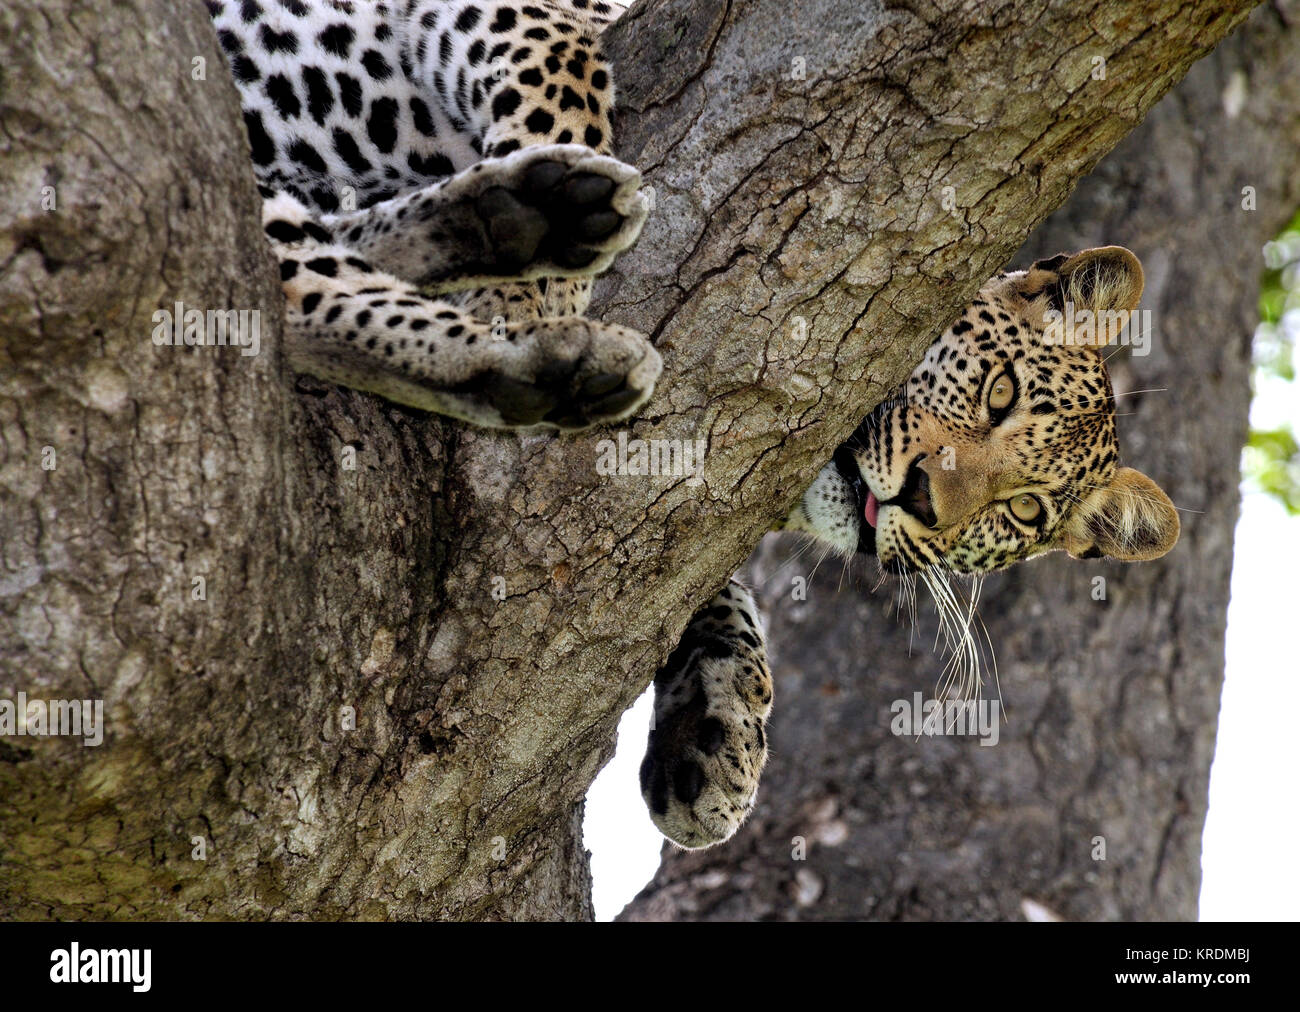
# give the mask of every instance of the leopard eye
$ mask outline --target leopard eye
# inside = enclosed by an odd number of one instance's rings
[[[1035,496],[1027,494],[1020,494],[1009,500],[1009,506],[1014,516],[1021,521],[1027,523],[1034,523],[1042,513],[1042,507],[1040,502]]]
[[[990,411],[996,415],[1004,413],[1008,410],[1015,398],[1016,388],[1014,380],[1008,373],[1004,372],[990,385],[987,400]]]

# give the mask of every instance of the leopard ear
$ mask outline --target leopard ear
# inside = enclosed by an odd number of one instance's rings
[[[1070,254],[1061,253],[1052,257],[1043,259],[1035,260],[1030,269],[1048,271],[1059,274],[1060,267],[1070,259]]]
[[[1145,474],[1128,467],[1120,467],[1106,486],[1096,490],[1079,505],[1067,525],[1062,545],[1073,558],[1082,559],[1105,556],[1124,561],[1145,561],[1161,557],[1173,547],[1179,537],[1180,525],[1176,509],[1164,491]]]
[[[1041,308],[1065,312],[1067,303],[1071,303],[1076,311],[1089,310],[1094,313],[1129,312],[1137,308],[1144,286],[1143,270],[1137,257],[1124,247],[1108,246],[1088,249],[1072,255],[1062,254],[1035,262],[1018,282],[1021,294],[1031,303],[1046,298]]]

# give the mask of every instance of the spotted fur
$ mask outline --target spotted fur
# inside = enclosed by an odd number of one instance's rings
[[[648,398],[662,366],[658,355],[640,333],[583,318],[593,276],[636,240],[647,211],[636,170],[608,156],[613,83],[598,44],[598,30],[621,8],[589,0],[393,0],[205,0],[241,97],[254,167],[264,196],[264,228],[280,263],[287,305],[287,345],[294,368],[413,406],[493,427],[574,429],[625,417]]]

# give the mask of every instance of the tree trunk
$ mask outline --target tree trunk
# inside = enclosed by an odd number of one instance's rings
[[[658,205],[640,245],[601,288],[605,316],[652,333],[668,364],[656,398],[626,430],[633,438],[706,439],[705,479],[600,477],[595,466],[601,433],[566,439],[480,432],[289,374],[281,365],[278,306],[235,97],[201,7],[139,0],[86,10],[66,0],[9,0],[3,10],[3,267],[0,276],[0,638],[6,696],[103,700],[106,732],[98,748],[58,737],[9,737],[0,756],[0,909],[10,917],[547,918],[590,916],[588,873],[579,835],[581,798],[611,748],[617,717],[645,686],[690,617],[796,497],[861,415],[906,373],[930,339],[1085,174],[1252,6],[1247,0],[1083,0],[1039,10],[1009,2],[713,4],[658,0],[630,13],[608,40],[624,95],[621,154],[645,169]],[[156,348],[152,312],[180,300],[190,308],[262,310],[262,350]],[[54,211],[39,203],[46,184],[58,195]]]
[[[836,571],[819,573],[803,603],[790,600],[791,577],[808,574],[804,563],[780,569],[793,545],[768,542],[755,557],[750,577],[763,587],[776,653],[776,707],[770,733],[772,753],[755,817],[730,846],[696,855],[669,854],[653,882],[622,915],[627,919],[1000,919],[1055,915],[1068,919],[1195,919],[1201,843],[1223,670],[1224,635],[1241,451],[1248,422],[1250,352],[1263,245],[1300,205],[1300,112],[1293,89],[1300,39],[1293,5],[1290,21],[1281,8],[1263,7],[1150,114],[1014,258],[1017,265],[1064,250],[1114,243],[1132,248],[1144,262],[1153,329],[1149,356],[1120,352],[1110,361],[1121,410],[1120,439],[1126,458],[1151,472],[1184,511],[1182,542],[1161,562],[1134,566],[1053,556],[987,581],[980,610],[995,649],[1007,720],[996,748],[957,738],[899,738],[890,733],[890,702],[930,690],[942,663],[931,653],[935,620],[923,612],[917,631],[895,616],[892,584],[869,596],[870,573],[837,593]],[[794,860],[798,837],[807,842],[806,861]]]

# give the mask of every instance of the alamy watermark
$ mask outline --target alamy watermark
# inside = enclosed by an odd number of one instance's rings
[[[922,692],[914,692],[912,699],[897,699],[891,705],[891,732],[897,736],[979,736],[981,746],[992,746],[998,743],[1000,736],[999,706],[990,699],[954,700],[924,699]]]
[[[116,949],[82,948],[74,940],[67,949],[59,948],[50,953],[51,966],[48,979],[54,983],[130,983],[134,992],[146,992],[151,989],[152,949]]]
[[[256,356],[260,350],[260,310],[201,310],[194,308],[186,308],[183,302],[177,300],[173,310],[163,309],[155,310],[151,317],[154,327],[151,335],[153,344],[160,347],[238,347],[242,356]]]
[[[39,736],[82,737],[84,745],[92,747],[100,745],[103,740],[103,699],[63,700],[28,699],[26,693],[19,691],[16,700],[0,699],[0,737],[17,736]]]
[[[666,439],[629,439],[626,431],[618,433],[617,440],[603,439],[596,444],[596,472],[603,476],[617,475],[686,477],[688,485],[696,486],[702,483],[703,462],[707,441],[703,439],[686,440]]]
[[[1149,355],[1153,331],[1151,310],[1107,310],[1095,312],[1089,309],[1077,310],[1072,302],[1065,302],[1064,312],[1050,308],[1045,315],[1044,342],[1050,346],[1097,346],[1130,345],[1134,356]]]

